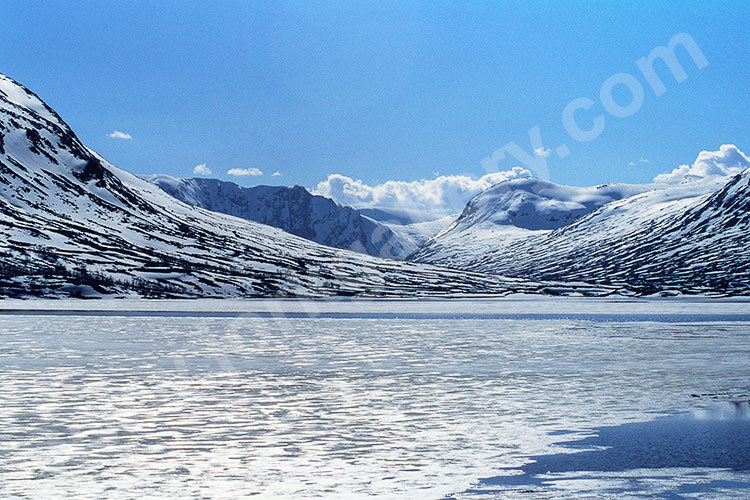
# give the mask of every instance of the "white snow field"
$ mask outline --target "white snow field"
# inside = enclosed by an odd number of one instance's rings
[[[750,498],[749,410],[750,384],[750,307],[742,299],[583,299],[514,297],[504,299],[442,300],[62,301],[0,301],[0,498],[97,498],[431,499]]]

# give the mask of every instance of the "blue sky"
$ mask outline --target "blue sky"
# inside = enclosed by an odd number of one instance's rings
[[[538,124],[545,149],[568,145],[571,153],[561,159],[554,153],[547,158],[550,179],[567,184],[588,185],[611,181],[642,182],[695,158],[699,151],[731,142],[747,149],[750,69],[749,2],[631,2],[627,8],[612,2],[419,3],[415,2],[176,2],[158,1],[82,2],[0,1],[0,71],[27,85],[58,111],[85,143],[119,166],[133,172],[192,176],[194,166],[204,163],[215,176],[245,184],[299,184],[311,187],[335,172],[371,183],[429,178],[439,174],[468,174],[476,178],[486,173],[480,162],[511,140],[531,151],[528,130]],[[681,53],[688,79],[678,84],[663,67],[660,71],[668,92],[656,97],[636,67],[635,61],[680,33],[690,33],[710,64],[702,70]],[[607,115],[598,99],[602,82],[619,72],[637,76],[645,90],[643,106],[630,117],[620,118]],[[590,97],[597,104],[579,116],[582,127],[596,115],[605,114],[605,130],[597,139],[584,143],[571,140],[562,125],[562,110],[578,97]],[[264,175],[232,177],[226,174],[229,169],[261,170]],[[521,163],[509,157],[497,165],[503,171]],[[622,86],[614,92],[615,101],[628,102]],[[108,137],[115,130],[131,135],[132,140]]]

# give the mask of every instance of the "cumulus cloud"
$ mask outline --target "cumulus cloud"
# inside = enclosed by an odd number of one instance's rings
[[[206,166],[205,162],[204,164],[200,164],[194,167],[193,172],[194,175],[210,175],[212,174],[212,170]]]
[[[686,180],[719,176],[735,175],[750,167],[750,160],[737,146],[730,144],[726,144],[721,146],[718,151],[702,151],[692,165],[682,165],[672,171],[673,172],[657,175],[654,181],[658,183],[676,183]]]
[[[478,179],[465,175],[446,175],[418,181],[389,181],[375,185],[369,185],[360,180],[356,180],[340,174],[332,174],[324,181],[318,184],[313,193],[332,198],[339,203],[360,208],[393,208],[413,210],[432,213],[437,215],[459,213],[473,196],[497,183],[511,179],[531,176],[530,171],[516,166],[513,170],[488,173]]]
[[[115,130],[111,133],[107,135],[111,138],[118,139],[131,140],[132,138],[131,134],[126,133],[116,130]]]
[[[232,168],[227,171],[227,174],[233,176],[259,176],[263,174],[263,172],[256,168],[249,168],[245,169],[237,168]]]
[[[273,173],[272,176],[281,176],[282,174],[278,171],[277,171]]]

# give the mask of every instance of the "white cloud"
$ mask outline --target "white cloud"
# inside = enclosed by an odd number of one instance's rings
[[[278,171],[277,171],[273,173],[272,176],[281,176],[282,174]]]
[[[212,170],[206,166],[205,162],[204,164],[200,164],[194,167],[193,172],[194,175],[210,175],[212,174]]]
[[[132,140],[132,137],[130,134],[126,133],[116,130],[115,130],[111,133],[107,135],[111,138],[118,139]]]
[[[313,192],[333,199],[339,203],[360,208],[394,208],[423,211],[438,215],[458,213],[473,196],[497,183],[510,179],[531,176],[530,171],[516,166],[513,170],[489,173],[477,179],[464,175],[439,176],[434,179],[414,181],[389,181],[373,186],[340,174],[332,174],[324,181],[319,183]]]
[[[649,160],[644,157],[642,157],[638,160],[629,162],[629,166],[634,167],[638,165],[645,164],[649,164],[650,162]]]
[[[677,183],[687,179],[691,179],[721,176],[735,175],[750,167],[750,160],[737,146],[730,144],[726,144],[721,146],[718,151],[702,151],[692,165],[682,165],[669,173],[657,175],[654,181],[658,183]]]
[[[548,158],[551,154],[551,149],[538,148],[534,150],[534,154],[539,157],[544,158]]]
[[[233,176],[259,176],[263,174],[263,172],[256,168],[240,169],[242,168],[232,168],[227,171],[227,174]]]

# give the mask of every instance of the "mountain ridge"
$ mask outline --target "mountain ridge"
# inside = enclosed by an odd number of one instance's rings
[[[644,188],[611,184],[590,188],[561,187],[545,181],[520,179],[505,185],[523,188],[511,193],[499,184],[474,198],[456,222],[412,255],[411,262],[388,260],[321,245],[273,227],[183,203],[154,184],[115,167],[83,144],[65,122],[36,95],[10,78],[0,75],[0,296],[94,296],[111,293],[166,297],[323,297],[330,296],[409,297],[523,293],[581,294],[585,295],[679,293],[719,295],[750,295],[750,170],[726,180],[699,180],[633,193]],[[437,252],[428,251],[449,236],[455,239]]]
[[[354,251],[382,258],[403,259],[416,249],[416,245],[396,235],[389,227],[361,214],[357,209],[339,204],[328,198],[310,193],[303,186],[262,186],[244,187],[232,182],[215,179],[193,178],[177,178],[162,174],[141,176],[160,187],[170,195],[187,204],[261,223],[282,229],[290,233],[327,246]]]
[[[160,188],[114,166],[84,146],[63,120],[27,88],[0,74],[0,136],[2,140],[0,166],[0,296],[94,296],[111,293],[166,297],[419,296],[483,293],[539,292],[550,284],[476,274],[426,265],[379,259],[362,254],[329,248],[265,225],[187,205],[166,194]],[[597,289],[591,293],[611,293]]]
[[[747,211],[750,200],[750,169],[736,176],[686,181],[680,184],[662,186],[607,203],[567,224],[553,230],[522,233],[503,237],[472,240],[466,237],[452,241],[443,235],[434,239],[410,257],[414,261],[432,263],[480,272],[547,280],[576,280],[594,285],[629,286],[642,295],[667,290],[677,293],[713,293],[750,294],[750,221]]]

